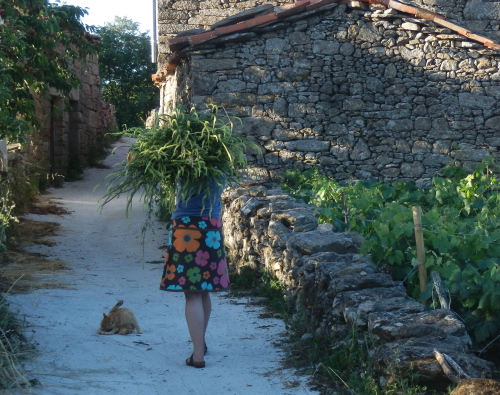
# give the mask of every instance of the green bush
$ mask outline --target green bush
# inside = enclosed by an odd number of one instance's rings
[[[425,265],[429,273],[434,270],[439,273],[451,297],[451,308],[460,315],[477,346],[483,346],[500,335],[500,221],[500,202],[498,174],[498,165],[488,156],[472,173],[468,174],[462,166],[447,166],[440,174],[432,179],[432,185],[427,189],[421,189],[410,183],[397,182],[390,184],[361,181],[343,186],[314,170],[302,173],[295,171],[287,172],[283,186],[295,196],[318,207],[319,221],[334,224],[338,230],[350,230],[359,232],[366,238],[361,251],[368,254],[376,264],[390,265],[395,279],[405,281],[409,294],[416,298],[425,300],[432,306],[432,288],[430,283],[422,294],[415,274],[417,259],[412,212],[412,206],[420,206],[423,213],[422,218],[426,255]]]

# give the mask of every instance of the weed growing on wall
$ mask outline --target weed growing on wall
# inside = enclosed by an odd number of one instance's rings
[[[425,300],[432,306],[432,293],[431,284],[421,295],[416,273],[417,261],[411,206],[421,206],[423,214],[422,219],[426,253],[425,265],[429,273],[434,270],[439,273],[451,297],[451,308],[461,316],[477,346],[482,347],[500,335],[500,221],[500,183],[496,175],[499,171],[498,165],[488,156],[470,175],[461,166],[449,166],[433,179],[430,189],[420,189],[410,183],[397,182],[390,184],[361,181],[343,186],[313,170],[305,172],[292,171],[287,173],[283,186],[293,195],[317,206],[320,222],[333,223],[338,230],[351,230],[359,232],[366,238],[361,251],[368,254],[375,263],[389,266],[395,279],[405,281],[409,294],[416,298]]]

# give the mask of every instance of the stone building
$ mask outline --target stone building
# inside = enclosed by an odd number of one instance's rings
[[[100,90],[100,79],[97,55],[89,58],[85,63],[74,63],[73,67],[81,83],[80,87],[71,91],[69,97],[65,97],[55,89],[51,89],[48,96],[35,96],[35,105],[40,127],[29,137],[30,141],[22,147],[20,153],[18,143],[10,147],[10,169],[21,174],[29,170],[25,168],[26,164],[34,165],[41,174],[48,174],[65,177],[71,169],[77,170],[87,166],[95,153],[97,147],[105,133],[109,132],[115,121],[114,114],[114,106],[101,101]],[[89,39],[98,40],[96,36],[89,35]]]
[[[158,65],[160,70],[165,66],[166,58],[170,52],[168,40],[183,32],[195,30],[205,30],[210,28],[210,26],[227,17],[263,4],[270,4],[276,6],[291,3],[287,1],[239,0],[222,0],[218,1],[210,0],[158,0]]]
[[[262,5],[214,23],[216,16],[207,10],[211,2],[197,2],[185,28],[211,26],[208,31],[191,30],[169,39],[169,52],[164,48],[164,60],[154,78],[161,89],[160,112],[168,113],[171,108],[181,103],[203,108],[208,102],[222,106],[229,114],[240,117],[242,121],[239,131],[259,144],[263,155],[254,154],[251,158],[256,175],[278,178],[289,168],[305,169],[315,167],[338,179],[412,180],[424,186],[447,163],[457,160],[474,166],[487,154],[499,155],[500,109],[497,104],[500,97],[499,46],[491,37],[498,37],[499,6],[497,2],[427,1],[415,2],[409,13],[392,0],[381,0],[376,3],[390,3],[395,8],[388,8],[383,4],[323,0],[299,2],[279,7]],[[160,15],[160,34],[181,25],[164,24],[166,12],[191,3],[185,1],[171,4]],[[222,8],[219,18],[247,3],[232,3],[233,8]],[[476,31],[467,30],[466,24]]]
[[[160,112],[167,113],[178,104],[194,105],[199,109],[212,102],[243,121],[237,130],[257,143],[262,154],[251,153],[252,166],[258,176],[279,178],[287,168],[317,168],[341,181],[354,178],[413,181],[423,186],[446,164],[456,160],[473,165],[489,154],[500,156],[500,116],[499,27],[500,8],[496,1],[432,0],[413,1],[413,14],[391,0],[375,0],[371,3],[316,0],[267,5],[253,1],[220,3],[184,0],[160,3],[160,41],[164,41],[157,74],[153,78],[161,90]],[[382,385],[395,378],[393,368],[400,372],[411,367],[426,386],[449,385],[432,351],[443,350],[472,372],[472,377],[491,377],[492,365],[469,352],[470,340],[459,318],[446,308],[428,311],[407,296],[403,285],[382,272],[359,253],[360,235],[332,231],[332,225],[318,225],[312,208],[286,195],[274,183],[266,182],[228,192],[224,199],[225,242],[232,267],[246,266],[270,273],[286,285],[287,296],[298,304],[298,309],[316,324],[313,334],[343,334],[354,326],[371,332],[382,344],[369,354]]]

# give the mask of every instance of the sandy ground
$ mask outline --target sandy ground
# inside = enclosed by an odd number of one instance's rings
[[[9,295],[8,299],[13,309],[23,315],[28,323],[27,334],[37,343],[39,354],[25,368],[27,378],[37,378],[43,386],[19,391],[15,393],[62,395],[81,394],[270,394],[317,394],[306,386],[307,377],[297,376],[293,370],[283,369],[280,363],[285,354],[277,345],[283,340],[284,324],[279,319],[261,317],[262,307],[249,304],[247,299],[217,295],[213,296],[213,312],[207,335],[208,353],[204,370],[185,366],[185,359],[190,355],[191,345],[183,314],[184,295],[159,291],[165,231],[159,223],[155,235],[149,235],[143,249],[140,229],[144,222],[144,213],[137,203],[129,219],[125,218],[124,199],[114,200],[100,213],[98,200],[103,194],[105,186],[93,189],[112,170],[108,169],[89,169],[84,173],[83,180],[64,184],[63,188],[51,189],[48,197],[71,213],[64,215],[50,215],[28,214],[30,220],[55,222],[61,224],[60,234],[51,239],[55,242],[29,246],[29,251],[41,253],[49,258],[66,261],[69,269],[53,274],[45,274],[47,281],[61,281],[67,288],[35,289],[27,294]],[[124,306],[133,309],[144,334],[106,336],[95,334],[102,316],[120,299],[124,299]],[[109,167],[123,159],[127,149],[122,147],[104,161]]]

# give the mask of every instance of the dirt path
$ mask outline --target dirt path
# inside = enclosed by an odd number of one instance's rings
[[[281,368],[280,361],[285,355],[274,345],[282,339],[284,324],[275,318],[259,319],[262,309],[243,300],[214,295],[213,314],[207,336],[209,351],[206,357],[207,367],[203,369],[188,368],[183,362],[192,349],[183,315],[183,295],[158,291],[163,251],[159,248],[164,244],[164,232],[160,224],[154,237],[149,236],[144,249],[144,262],[140,235],[144,214],[137,203],[129,219],[124,216],[124,199],[115,200],[99,212],[98,201],[105,188],[93,189],[111,170],[107,169],[91,169],[85,172],[83,180],[65,184],[63,188],[50,190],[49,197],[68,211],[66,215],[27,215],[28,220],[60,223],[60,235],[47,238],[50,242],[27,247],[30,252],[45,254],[47,258],[66,263],[67,270],[37,274],[48,283],[61,282],[66,288],[33,289],[30,293],[8,295],[11,306],[25,316],[29,324],[28,333],[38,344],[39,355],[27,367],[27,378],[37,378],[43,385],[17,393],[61,395],[82,394],[209,394],[314,394],[305,384],[306,378],[296,376],[293,371]],[[95,334],[103,312],[107,312],[120,299],[125,300],[124,306],[134,310],[144,334],[103,336]],[[122,147],[104,162],[110,166],[124,158],[126,147]]]

